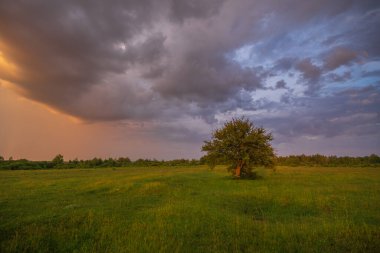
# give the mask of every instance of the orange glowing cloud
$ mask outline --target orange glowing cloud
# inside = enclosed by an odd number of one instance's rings
[[[20,71],[18,67],[5,57],[3,52],[1,50],[0,52],[0,76],[4,76],[8,79],[14,79],[16,78],[20,75]]]

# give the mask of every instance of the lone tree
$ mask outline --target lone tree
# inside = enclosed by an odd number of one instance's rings
[[[52,163],[57,166],[58,165],[60,165],[64,163],[64,157],[60,154],[57,155],[53,158]]]
[[[255,175],[252,171],[255,166],[260,166],[272,168],[274,165],[274,152],[270,142],[273,139],[271,133],[267,133],[265,129],[261,127],[255,127],[253,123],[246,118],[242,117],[243,118],[235,118],[228,122],[226,122],[222,128],[215,130],[212,134],[212,139],[209,141],[205,141],[205,143],[202,147],[202,151],[208,152],[203,158],[212,168],[218,163],[224,163],[229,164],[228,170],[233,173],[236,177],[252,177]]]

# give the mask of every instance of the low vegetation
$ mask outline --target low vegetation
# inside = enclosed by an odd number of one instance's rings
[[[0,252],[190,252],[380,252],[380,169],[376,168],[277,167],[277,171],[260,169],[261,180],[233,180],[227,175],[225,166],[217,166],[213,171],[204,166],[151,167],[106,168],[102,169],[40,170],[0,170]]]
[[[65,161],[61,160],[57,164],[57,156],[51,161],[32,161],[25,159],[21,159],[15,160],[11,157],[6,160],[0,155],[0,170],[17,170],[40,169],[62,169],[85,168],[134,167],[155,167],[164,166],[168,167],[179,166],[186,167],[190,166],[203,165],[207,163],[207,158],[203,157],[198,160],[194,159],[190,160],[186,159],[169,160],[167,161],[151,159],[140,159],[133,161],[127,157],[113,158],[101,159],[103,158],[95,158],[87,160],[79,160],[77,159]],[[369,156],[357,157],[348,157],[326,156],[317,154],[315,155],[303,155],[281,156],[275,157],[274,161],[277,166],[290,166],[294,167],[298,166],[319,167],[380,167],[380,157],[375,154]]]
[[[146,167],[169,166],[192,166],[199,165],[202,163],[198,160],[179,159],[166,161],[161,160],[161,161],[153,159],[139,159],[135,161],[131,161],[128,157],[112,158],[104,159],[95,157],[95,158],[87,160],[80,160],[76,159],[67,161],[64,161],[62,155],[58,154],[52,161],[30,161],[25,159],[13,160],[11,157],[8,161],[0,158],[0,169],[20,170],[37,169],[62,169],[85,168],[98,168],[121,167]]]
[[[318,154],[310,155],[311,156],[303,155],[280,156],[276,158],[276,164],[283,166],[305,166],[336,167],[380,167],[380,157],[375,154],[369,156],[359,157],[353,157],[345,156],[341,157],[333,156],[326,156]]]

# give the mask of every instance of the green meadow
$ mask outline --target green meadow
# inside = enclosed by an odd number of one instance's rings
[[[189,252],[380,252],[380,168],[352,168],[278,167],[276,171],[264,170],[259,172],[261,178],[254,180],[234,180],[227,173],[224,167],[218,167],[212,171],[204,166],[190,167],[172,167],[81,169],[0,171],[0,252]]]

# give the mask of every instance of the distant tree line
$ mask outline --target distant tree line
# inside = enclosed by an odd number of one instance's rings
[[[40,169],[52,169],[91,168],[120,167],[140,167],[163,166],[192,166],[203,165],[207,163],[207,158],[203,157],[198,160],[194,159],[190,160],[186,159],[166,160],[168,161],[152,159],[140,159],[133,161],[127,157],[100,159],[102,158],[95,158],[88,160],[79,160],[77,159],[65,161],[63,155],[57,155],[50,161],[32,161],[25,159],[20,159],[16,160],[11,157],[7,160],[0,156],[0,169],[17,170]],[[332,156],[317,155],[301,155],[281,156],[275,157],[275,164],[279,166],[310,166],[333,167],[380,167],[380,157],[375,154],[369,156],[357,157],[350,157],[346,156],[342,157]]]
[[[344,157],[330,156],[326,156],[318,154],[313,155],[298,155],[282,156],[276,157],[275,161],[277,165],[284,166],[310,166],[333,167],[375,167],[380,166],[380,157],[375,154],[369,155],[371,156],[356,157],[342,156]]]
[[[139,159],[133,162],[129,157],[111,158],[103,159],[99,158],[95,158],[88,160],[79,160],[77,159],[66,161],[65,162],[63,156],[59,154],[50,161],[32,161],[24,159],[14,160],[11,156],[7,161],[0,155],[0,169],[20,170],[35,169],[51,169],[56,168],[61,169],[84,168],[94,168],[117,167],[140,167],[163,166],[193,166],[200,165],[200,161],[193,159],[194,160],[182,159],[168,160],[168,161],[152,159]]]

